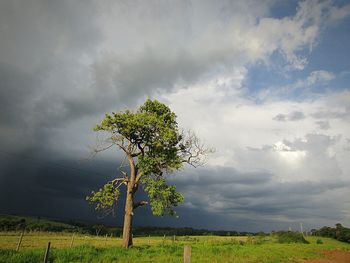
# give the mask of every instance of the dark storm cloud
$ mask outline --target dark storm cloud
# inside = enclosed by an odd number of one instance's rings
[[[134,60],[129,57],[102,56],[99,60],[97,53],[104,36],[98,20],[100,14],[107,7],[91,1],[30,1],[20,2],[2,1],[0,5],[1,42],[0,49],[0,114],[1,118],[0,131],[2,138],[8,138],[1,141],[2,152],[0,156],[1,200],[0,209],[2,213],[34,214],[64,217],[71,212],[73,217],[82,214],[94,217],[84,199],[85,195],[101,186],[108,177],[101,177],[90,167],[72,162],[72,150],[56,147],[62,144],[57,136],[63,136],[66,144],[75,145],[78,137],[90,132],[97,119],[105,112],[111,109],[119,109],[134,103],[136,99],[142,97],[160,87],[171,88],[174,81],[179,79],[190,80],[206,68],[209,60],[193,62],[188,54],[180,54],[170,61],[164,60],[158,54],[146,49],[142,55]],[[66,130],[69,125],[73,125],[77,121],[83,121],[77,131]],[[87,173],[69,168],[83,166]],[[103,164],[111,169],[116,166],[117,162]],[[51,165],[52,161],[68,168]],[[106,168],[101,166],[99,173]],[[92,142],[86,141],[85,146]]]
[[[147,49],[134,59],[125,58],[111,55],[111,54],[94,64],[94,69],[96,82],[96,86],[102,90],[108,88],[118,90],[118,99],[122,98],[128,101],[135,101],[135,94],[144,94],[151,95],[156,89],[169,90],[173,88],[174,83],[181,81],[187,83],[197,79],[199,75],[206,71],[210,60],[206,61],[196,61],[196,59],[192,59],[190,54],[183,53],[169,59],[161,57],[157,54],[155,50]]]
[[[291,220],[304,220],[309,217],[317,217],[327,215],[327,220],[339,220],[338,207],[334,200],[324,200],[323,196],[327,193],[341,189],[346,189],[347,182],[338,181],[318,182],[281,182],[276,175],[268,174],[262,172],[244,173],[225,167],[227,168],[204,169],[196,170],[187,175],[189,180],[182,179],[180,175],[174,180],[189,202],[188,207],[213,213],[215,212],[219,217],[226,215],[244,215],[248,218],[254,217],[265,222],[276,220],[279,221],[278,217],[287,217]]]
[[[61,116],[67,111],[65,118],[74,118],[79,117],[74,110],[82,105],[78,100],[76,107],[71,106],[72,110],[68,107],[72,104],[69,100],[72,96],[66,95],[67,91],[71,91],[80,85],[92,85],[85,82],[80,74],[85,74],[78,69],[86,67],[80,61],[82,55],[93,51],[103,38],[96,22],[96,15],[99,11],[99,7],[89,1],[41,1],[2,1],[0,5],[1,42],[0,46],[1,97],[7,103],[2,103],[2,112],[6,112],[7,116],[14,116],[13,121],[21,122],[20,118],[25,112],[34,124],[37,119],[54,122],[65,121]],[[53,108],[57,116],[48,114]],[[91,100],[85,103],[92,106]],[[80,93],[80,97],[84,97],[84,93]],[[49,116],[41,116],[44,112]],[[81,80],[81,84],[76,83]],[[74,94],[77,98],[79,94]]]
[[[69,159],[56,153],[48,152],[33,155],[33,152],[11,153],[0,151],[0,177],[1,181],[0,188],[1,195],[0,208],[0,213],[10,213],[47,216],[64,217],[68,217],[71,213],[75,218],[84,219],[84,215],[88,219],[96,221],[98,214],[92,212],[92,209],[84,199],[93,190],[97,190],[105,183],[116,175],[117,171],[115,162],[99,160],[77,160]]]
[[[185,194],[187,207],[205,211],[209,213],[215,213],[218,217],[254,219],[260,222],[261,226],[266,225],[266,229],[270,230],[279,223],[286,228],[290,222],[303,222],[311,226],[316,223],[313,219],[317,218],[317,224],[327,224],[334,221],[340,221],[347,216],[346,204],[338,202],[339,198],[347,192],[349,183],[346,177],[342,177],[342,171],[333,155],[331,150],[341,138],[340,136],[330,136],[322,134],[308,134],[303,138],[298,138],[294,140],[283,140],[283,147],[276,147],[276,145],[266,146],[259,148],[251,148],[247,150],[258,154],[259,158],[266,158],[259,161],[271,162],[275,164],[275,169],[271,169],[270,172],[262,171],[247,172],[227,167],[215,167],[205,168],[184,172],[183,176],[179,175],[173,180]],[[287,154],[285,158],[301,156],[297,163],[292,159],[290,164],[282,161],[280,153]],[[295,170],[289,174],[285,170],[290,167]],[[307,174],[307,177],[297,175]],[[254,155],[250,155],[254,162]],[[280,161],[282,166],[277,166]]]
[[[54,131],[46,129],[65,126],[68,120],[77,118],[89,112],[88,105],[92,108],[91,100],[85,103],[83,108],[79,100],[71,104],[72,94],[67,94],[67,91],[72,91],[77,85],[77,80],[82,80],[84,85],[84,79],[80,76],[84,73],[77,69],[82,66],[78,59],[84,52],[88,52],[99,43],[102,37],[95,23],[94,14],[99,10],[97,6],[89,2],[69,1],[41,1],[1,1],[0,6],[0,31],[1,35],[0,50],[0,107],[1,115],[0,132],[3,137],[7,137],[12,142],[20,140],[21,144],[16,144],[15,148],[27,147],[42,148],[53,135]],[[6,149],[10,147],[6,141],[2,141],[1,145]],[[77,108],[81,111],[85,110],[85,113],[78,113]]]
[[[96,215],[83,198],[92,190],[97,189],[114,175],[120,163],[120,157],[115,152],[104,155],[109,161],[93,160],[89,162],[77,162],[81,157],[88,155],[87,145],[93,144],[94,140],[91,129],[108,111],[132,108],[147,96],[171,91],[180,87],[185,87],[219,73],[230,75],[235,68],[263,60],[278,49],[284,49],[264,37],[266,28],[257,21],[268,13],[269,5],[261,1],[224,1],[218,4],[212,1],[164,3],[159,2],[91,1],[59,1],[30,0],[26,1],[0,1],[0,102],[0,159],[0,212],[74,218],[86,218],[95,219]],[[142,208],[137,212],[143,217],[136,217],[136,224],[228,228],[243,227],[261,231],[257,221],[267,229],[271,229],[270,222],[283,222],[278,216],[297,218],[320,216],[324,213],[336,217],[339,208],[332,199],[328,202],[321,197],[328,191],[342,189],[342,185],[329,181],[316,183],[312,182],[283,183],[278,177],[280,171],[242,171],[233,168],[214,167],[206,169],[185,170],[172,180],[185,195],[187,202],[185,207],[179,207],[180,219],[153,218],[149,208]],[[328,146],[334,145],[336,138],[315,135],[307,138],[309,143],[299,140],[283,141],[292,151],[321,152],[321,164],[327,163],[331,169],[317,168],[318,162],[311,162],[317,172],[331,171],[337,174],[339,170],[335,161],[325,155]],[[321,121],[331,118],[343,118],[347,112],[321,110],[312,116]],[[278,114],[274,119],[278,121],[296,121],[305,119],[304,113],[299,110],[284,114]],[[265,156],[275,152],[270,144],[263,149],[254,149],[257,154]],[[258,36],[257,40],[264,44],[262,49],[250,45],[252,36]],[[300,43],[285,49],[289,52],[301,49]],[[278,22],[269,16],[266,24]],[[300,33],[287,30],[287,34],[296,35]],[[277,34],[277,42],[285,36]],[[297,21],[301,26],[304,21]]]
[[[40,89],[40,80],[35,76],[28,74],[13,66],[9,64],[0,63],[0,112],[1,125],[5,125],[16,126],[25,124],[26,119],[23,113],[28,112],[30,106],[27,101],[30,98]],[[22,96],[24,92],[27,96]]]
[[[174,82],[188,83],[195,80],[217,63],[228,63],[233,56],[227,49],[220,49],[215,52],[202,52],[198,49],[189,50],[180,45],[168,41],[163,35],[168,36],[174,33],[166,26],[154,21],[154,15],[165,20],[169,18],[162,15],[163,10],[169,12],[176,27],[184,30],[180,37],[185,36],[188,29],[187,22],[180,19],[173,9],[165,5],[160,6],[157,11],[147,5],[142,8],[131,4],[84,1],[33,1],[20,2],[3,1],[0,5],[1,40],[0,53],[1,72],[5,77],[1,88],[6,102],[2,104],[2,112],[6,113],[6,118],[22,126],[21,117],[25,111],[27,122],[35,129],[39,130],[64,127],[75,120],[91,116],[101,116],[104,112],[135,105],[137,101],[159,89],[168,90],[174,88]],[[110,47],[101,45],[106,36],[106,22],[115,24],[115,35],[110,36],[119,46],[120,52],[116,55]],[[132,27],[122,24],[129,19],[136,30],[140,29],[140,33],[131,31],[130,36],[124,31]],[[146,43],[137,51],[126,49],[131,45],[138,44],[142,37]],[[178,8],[184,13],[190,7],[185,4],[179,4]],[[139,19],[136,14],[144,14],[146,22]],[[39,134],[41,138],[52,135],[52,129],[49,134]],[[228,5],[227,10],[234,10],[236,5]],[[141,26],[147,26],[142,33]],[[159,46],[156,41],[165,42]],[[147,36],[147,32],[154,37]]]
[[[85,209],[70,208],[75,199],[84,201],[84,195],[90,190],[95,189],[106,179],[96,175],[88,167],[86,172],[63,168],[64,164],[74,167],[80,166],[66,159],[63,152],[51,151],[49,145],[56,133],[55,128],[65,128],[69,122],[90,113],[101,105],[92,106],[93,93],[87,100],[82,92],[67,94],[79,85],[91,85],[82,78],[85,72],[77,69],[84,67],[78,59],[81,55],[92,50],[101,40],[100,30],[96,27],[94,15],[99,11],[98,6],[86,1],[1,1],[0,6],[0,30],[1,34],[0,47],[0,134],[5,140],[1,140],[0,166],[1,190],[1,212],[8,213],[66,216],[67,211],[75,212],[76,217]],[[52,160],[62,166],[52,165]],[[76,84],[81,77],[83,84]],[[74,95],[81,100],[73,100]]]

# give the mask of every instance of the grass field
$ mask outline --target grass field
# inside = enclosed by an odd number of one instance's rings
[[[120,238],[102,237],[78,235],[74,235],[73,247],[69,248],[72,241],[72,234],[58,233],[26,233],[23,238],[19,253],[15,251],[18,241],[20,233],[10,232],[4,232],[0,234],[0,262],[42,262],[44,253],[48,241],[51,241],[50,262],[182,262],[183,246],[186,244],[192,246],[192,262],[299,262],[303,259],[319,258],[322,257],[321,251],[338,249],[345,250],[350,250],[350,244],[343,243],[332,239],[322,238],[323,244],[315,244],[318,238],[314,237],[308,237],[309,244],[278,244],[272,237],[230,237],[208,236],[175,237],[165,237],[134,237],[134,247],[126,251],[120,247],[121,242]]]

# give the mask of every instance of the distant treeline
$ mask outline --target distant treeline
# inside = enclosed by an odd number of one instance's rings
[[[89,224],[80,222],[51,220],[39,217],[25,217],[9,215],[0,215],[0,231],[35,231],[58,232],[72,232],[84,234],[101,235],[107,235],[118,236],[122,235],[122,228],[120,227],[107,226],[102,224]],[[205,235],[228,236],[264,235],[267,235],[263,232],[255,233],[249,232],[227,231],[200,229],[195,229],[187,227],[183,228],[159,227],[135,227],[133,230],[134,236],[149,236],[147,235],[156,236],[174,236],[172,235],[180,236]]]
[[[263,232],[256,233],[250,232],[227,231],[221,230],[194,229],[188,227],[182,228],[160,227],[136,227],[133,232],[135,236],[139,235],[143,236],[147,235],[158,236],[164,236],[162,235],[171,236],[175,235],[178,236],[201,236],[201,235],[205,236],[209,235],[222,236],[237,236],[260,235],[268,235]]]
[[[340,241],[350,243],[350,228],[346,228],[339,223],[335,225],[336,227],[334,228],[325,226],[317,230],[316,229],[312,229],[311,232],[312,235],[323,237],[328,237],[336,239]]]
[[[26,217],[10,215],[0,215],[0,231],[33,231],[56,232],[71,232],[84,234],[103,235],[107,234],[116,236],[121,234],[121,228],[115,227],[108,227],[101,224],[90,224],[78,222],[70,221],[65,221],[55,220],[38,217]]]
[[[10,215],[0,215],[0,231],[34,231],[57,232],[71,232],[85,234],[97,235],[122,236],[122,227],[107,226],[102,224],[91,224],[73,221],[50,220],[45,218],[37,217],[26,217]],[[223,236],[263,236],[268,234],[261,232],[256,233],[252,232],[225,231],[221,230],[194,229],[188,227],[182,228],[160,227],[135,227],[133,230],[134,236],[175,236],[204,236],[208,235]],[[330,237],[345,242],[350,243],[350,229],[345,227],[340,224],[336,224],[334,228],[325,226],[319,229],[311,229],[311,235],[323,237]],[[272,232],[273,235],[279,232]]]

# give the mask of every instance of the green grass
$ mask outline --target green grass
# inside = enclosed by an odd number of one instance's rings
[[[127,251],[120,246],[121,239],[112,238],[98,237],[88,236],[76,236],[76,246],[69,248],[71,240],[71,235],[65,234],[60,235],[56,234],[37,234],[33,233],[24,237],[23,241],[27,238],[27,245],[21,248],[20,252],[15,252],[16,242],[9,242],[10,246],[6,243],[11,235],[0,233],[0,262],[39,262],[43,260],[46,243],[50,240],[52,247],[50,251],[50,262],[182,262],[183,247],[186,243],[192,247],[192,262],[294,262],[298,262],[302,259],[317,258],[322,257],[321,251],[337,249],[350,250],[350,245],[328,238],[322,238],[323,244],[316,244],[318,237],[308,237],[309,244],[293,243],[295,244],[284,244],[276,243],[276,238],[266,237],[222,237],[212,236],[178,237],[174,241],[172,236],[165,239],[161,237],[138,237],[134,238],[135,246]],[[12,237],[14,241],[18,240],[18,233],[12,233]]]

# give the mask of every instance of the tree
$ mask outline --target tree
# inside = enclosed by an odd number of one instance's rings
[[[123,230],[123,245],[126,249],[132,245],[132,223],[135,209],[145,205],[150,205],[154,215],[161,216],[167,214],[172,216],[176,215],[174,208],[185,200],[183,195],[176,191],[176,186],[167,184],[165,175],[180,169],[186,163],[195,167],[204,164],[205,156],[214,150],[205,147],[195,135],[191,132],[184,133],[179,130],[175,114],[165,105],[155,100],[148,100],[135,112],[127,110],[118,113],[106,114],[104,120],[93,129],[108,136],[103,143],[94,149],[95,154],[114,146],[121,150],[128,164],[128,170],[121,170],[121,175],[105,184],[99,191],[91,193],[86,199],[96,205],[96,210],[101,210],[112,213],[117,205],[121,186],[126,187],[126,195]],[[135,202],[134,197],[140,185],[148,195],[149,200],[142,200]]]

